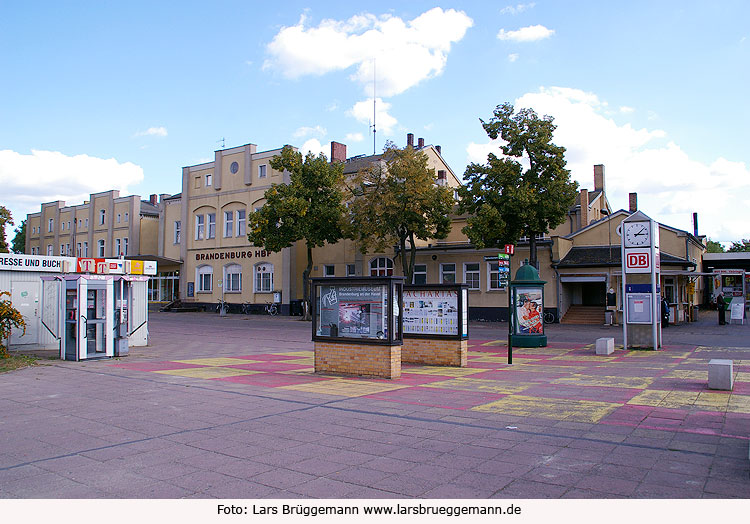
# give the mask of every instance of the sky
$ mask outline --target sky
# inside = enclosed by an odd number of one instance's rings
[[[260,152],[291,144],[303,150],[330,155],[330,140],[346,143],[349,156],[383,151],[386,139],[404,147],[409,131],[442,148],[443,157],[460,179],[470,162],[484,163],[488,153],[500,150],[484,133],[479,119],[489,120],[495,107],[506,102],[555,118],[554,142],[566,148],[567,167],[582,188],[593,190],[593,165],[604,164],[608,199],[615,210],[628,207],[628,193],[637,192],[639,209],[660,222],[692,232],[692,212],[699,213],[699,233],[724,243],[750,237],[750,102],[750,1],[648,1],[422,2],[285,1],[133,2],[2,2],[0,12],[0,203],[11,210],[17,225],[44,202],[63,200],[69,205],[81,204],[90,193],[118,189],[121,195],[180,192],[182,167],[212,160],[214,150],[254,143]],[[374,108],[376,134],[371,134]]]

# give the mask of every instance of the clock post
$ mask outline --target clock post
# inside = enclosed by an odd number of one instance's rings
[[[659,228],[658,223],[639,211],[622,221],[621,229],[621,250],[623,313],[623,345],[626,350],[630,346],[658,350],[661,346],[661,306],[659,280],[660,266],[659,239]]]

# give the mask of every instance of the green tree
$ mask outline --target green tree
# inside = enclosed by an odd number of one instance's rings
[[[365,253],[371,250],[383,252],[389,246],[398,245],[404,275],[408,282],[412,282],[416,250],[416,240],[441,239],[446,237],[451,228],[450,216],[454,202],[452,189],[439,185],[434,168],[428,167],[428,157],[424,152],[416,150],[411,146],[401,149],[391,142],[387,142],[381,162],[375,162],[355,176],[348,184],[352,197],[349,208],[351,236],[357,240],[360,250]]]
[[[290,179],[289,184],[273,184],[265,193],[266,205],[248,216],[249,230],[248,238],[250,242],[273,252],[277,252],[299,241],[304,241],[307,249],[307,264],[303,277],[305,318],[309,318],[309,278],[313,265],[313,248],[337,242],[343,237],[342,223],[345,210],[342,187],[344,166],[340,163],[329,163],[325,155],[316,156],[309,152],[305,158],[290,146],[284,146],[280,155],[273,157],[270,162],[272,168],[279,171],[288,171]]]
[[[25,218],[21,223],[19,227],[14,230],[15,236],[12,241],[12,253],[22,254],[25,252],[26,234],[26,227],[27,221]]]
[[[750,252],[750,240],[746,239],[742,239],[741,241],[733,241],[731,246],[729,247],[728,252]]]
[[[13,225],[14,223],[11,213],[6,207],[0,205],[0,253],[8,253],[9,251],[8,245],[6,239],[5,233],[5,229],[6,225]]]
[[[708,239],[707,244],[706,251],[709,253],[721,253],[725,252],[725,250],[722,244],[718,242]]]
[[[26,325],[23,317],[19,311],[14,308],[9,300],[1,298],[4,296],[10,297],[10,292],[6,291],[0,291],[0,358],[7,358],[9,355],[6,347],[2,344],[10,335],[12,328],[18,328],[23,330],[22,337],[26,332]]]
[[[505,143],[501,145],[502,157],[490,153],[485,164],[471,163],[463,174],[466,182],[459,192],[461,198],[460,211],[470,213],[463,231],[477,248],[499,247],[507,243],[515,243],[523,236],[528,236],[530,244],[530,264],[537,266],[536,235],[545,233],[562,223],[575,200],[578,184],[571,180],[564,156],[565,148],[551,143],[555,127],[552,116],[544,116],[541,120],[532,109],[522,109],[514,114],[514,108],[509,102],[495,108],[492,119],[487,123],[480,119],[487,135],[493,139],[501,138]]]

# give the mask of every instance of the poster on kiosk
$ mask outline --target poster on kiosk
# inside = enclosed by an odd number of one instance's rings
[[[624,220],[618,229],[618,233],[621,237],[622,289],[624,319],[623,326],[623,349],[631,347],[658,350],[661,346],[661,296],[659,284],[660,276],[659,224],[639,210]]]

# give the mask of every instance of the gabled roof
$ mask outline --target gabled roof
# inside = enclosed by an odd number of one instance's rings
[[[621,251],[619,246],[614,245],[612,246],[591,246],[573,247],[566,255],[555,267],[559,268],[589,267],[610,266],[621,266]],[[695,263],[669,254],[661,251],[660,256],[660,261],[662,266],[671,266],[696,267]]]

